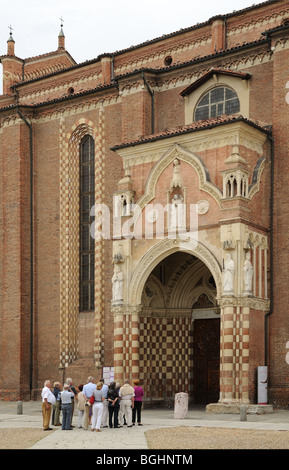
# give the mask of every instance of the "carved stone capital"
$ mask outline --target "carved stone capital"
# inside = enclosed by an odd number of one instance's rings
[[[265,312],[269,310],[270,307],[270,303],[268,299],[263,299],[252,296],[233,297],[227,296],[222,296],[218,301],[219,306],[223,308],[226,307],[247,307],[256,310],[260,310]]]

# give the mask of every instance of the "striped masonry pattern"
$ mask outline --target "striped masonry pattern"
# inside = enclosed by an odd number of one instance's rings
[[[225,402],[230,401],[236,401],[249,402],[249,313],[250,309],[246,307],[231,306],[229,307],[224,307],[221,316],[221,338],[220,355],[221,363],[220,367],[221,387],[221,401]]]
[[[190,393],[192,385],[192,371],[193,367],[192,348],[192,318],[184,317],[167,318],[163,317],[159,318],[141,317],[139,325],[139,375],[141,382],[146,384],[146,395],[150,398],[163,399],[174,396],[175,393],[184,392]]]
[[[91,121],[84,118],[78,120],[72,127],[68,133],[65,128],[65,119],[62,117],[60,125],[60,367],[66,367],[78,357],[78,325],[79,303],[79,145],[82,138],[89,133],[95,141],[96,195],[96,200],[101,200],[102,178],[102,156],[99,151],[99,140],[97,130]],[[97,295],[95,299],[96,337],[95,343],[97,350],[94,359],[98,362],[100,358],[101,338],[101,319],[99,319],[102,309],[101,303],[102,291],[99,287],[102,281],[102,269],[100,269],[102,257],[102,242],[96,242],[95,252],[96,256],[95,273],[95,288]]]

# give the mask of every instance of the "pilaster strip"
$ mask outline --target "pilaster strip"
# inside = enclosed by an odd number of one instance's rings
[[[82,138],[88,134],[94,138],[95,142],[96,156],[98,147],[97,132],[92,122],[83,118],[79,119],[71,128],[68,133],[65,127],[65,121],[62,117],[60,124],[60,368],[66,367],[78,357],[78,327],[79,305],[79,145]]]

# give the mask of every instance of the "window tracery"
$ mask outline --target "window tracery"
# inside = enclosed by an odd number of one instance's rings
[[[194,118],[195,121],[208,119],[219,116],[223,114],[228,115],[238,113],[240,110],[240,102],[238,97],[236,93],[231,88],[223,86],[219,86],[213,88],[205,93],[198,102],[195,109]]]

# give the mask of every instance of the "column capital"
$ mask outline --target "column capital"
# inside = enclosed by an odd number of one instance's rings
[[[114,316],[121,315],[135,315],[139,316],[139,315],[142,310],[143,305],[129,305],[125,304],[113,305],[112,303],[111,310]]]

